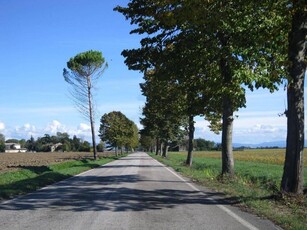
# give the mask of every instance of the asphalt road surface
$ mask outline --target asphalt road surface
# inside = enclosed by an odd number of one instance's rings
[[[76,230],[117,229],[181,229],[189,230],[196,229],[233,229],[237,230],[244,229],[280,229],[269,221],[261,219],[253,215],[245,213],[230,205],[229,201],[215,193],[207,191],[205,188],[199,187],[178,175],[172,170],[164,166],[144,153],[134,153],[126,157],[66,180],[19,198],[1,203],[0,208],[0,230],[29,229],[33,230],[50,229]]]

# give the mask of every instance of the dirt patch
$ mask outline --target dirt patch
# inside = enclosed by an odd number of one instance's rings
[[[62,153],[55,152],[51,153],[50,151],[46,153],[0,153],[0,173],[8,171],[12,171],[17,170],[23,167],[34,166],[46,166],[51,164],[56,163],[73,160],[93,159],[93,153],[69,152],[60,152]],[[113,155],[115,154],[111,152],[106,152],[104,153],[98,153],[98,157],[101,157]]]

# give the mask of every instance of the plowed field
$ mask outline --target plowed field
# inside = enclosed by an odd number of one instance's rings
[[[31,166],[46,166],[55,163],[73,160],[89,159],[93,159],[93,153],[68,152],[61,153],[55,152],[51,153],[50,151],[46,153],[0,153],[0,173],[7,171],[17,170],[24,167]],[[112,155],[113,153],[107,152],[109,153],[98,153],[99,157]]]

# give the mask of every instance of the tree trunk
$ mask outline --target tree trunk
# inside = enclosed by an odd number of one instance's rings
[[[155,155],[159,155],[158,150],[158,144],[159,142],[157,137],[156,139],[155,151]]]
[[[289,71],[290,79],[287,93],[288,105],[288,109],[286,113],[287,117],[287,141],[286,152],[283,175],[281,185],[281,191],[284,192],[298,194],[303,194],[304,184],[304,162],[303,158],[304,144],[304,78],[306,71],[306,65],[305,61],[306,51],[307,21],[307,14],[302,7],[301,12],[297,11],[293,16],[292,21],[292,29],[289,34],[289,45],[288,56],[290,63]]]
[[[222,129],[222,175],[226,175],[233,176],[234,174],[234,165],[233,152],[232,143],[233,121],[233,110],[232,95],[228,95],[224,93],[223,98],[223,105],[222,103],[223,108]],[[232,74],[231,69],[229,63],[226,59],[222,58],[220,62],[221,73],[226,88],[228,84],[231,88]],[[221,39],[223,45],[227,45],[227,38],[222,36]]]
[[[94,160],[98,159],[97,158],[97,152],[95,136],[95,128],[93,114],[92,101],[91,86],[90,75],[88,78],[87,76],[88,93],[89,112],[90,124],[91,128],[92,140],[93,150],[94,156]]]
[[[194,124],[194,118],[191,114],[189,117],[189,132],[188,136],[189,134],[188,147],[188,152],[187,156],[186,163],[188,166],[192,166],[192,153],[193,149],[194,133],[195,129]]]
[[[116,145],[115,150],[115,155],[118,156],[118,147]]]
[[[164,141],[163,144],[162,153],[162,157],[166,158],[167,156],[168,149],[168,145],[167,141]]]
[[[161,144],[159,138],[156,138],[156,155],[160,155],[161,151]]]
[[[234,175],[234,163],[233,154],[232,141],[233,121],[233,112],[231,99],[227,98],[229,97],[224,97],[223,100],[223,113],[222,134],[222,175],[226,174],[232,176]]]

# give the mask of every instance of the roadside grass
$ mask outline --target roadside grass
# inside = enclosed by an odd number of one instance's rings
[[[167,158],[163,158],[150,154],[154,158],[171,167],[183,175],[204,186],[219,192],[223,192],[226,196],[235,200],[238,206],[262,217],[266,217],[285,229],[297,230],[307,229],[307,199],[306,194],[299,197],[294,197],[283,195],[279,191],[283,169],[283,166],[280,164],[281,160],[272,158],[269,152],[266,153],[268,159],[271,158],[274,163],[262,163],[272,161],[265,159],[265,155],[262,151],[255,150],[248,152],[249,158],[254,159],[249,161],[247,155],[244,160],[237,160],[235,155],[235,172],[236,174],[234,178],[221,178],[220,174],[221,170],[221,165],[220,152],[196,152],[193,156],[193,163],[192,167],[185,166],[186,153],[169,153]],[[307,186],[307,169],[305,160],[305,172],[304,176],[306,188]],[[241,152],[234,155],[245,154]]]
[[[18,170],[9,172],[0,173],[0,200],[5,199],[10,199],[16,196],[25,194],[36,190],[40,188],[54,183],[68,178],[72,176],[107,163],[117,159],[120,157],[104,157],[95,161],[90,159],[75,160],[59,163],[51,164],[47,166],[20,166]]]

